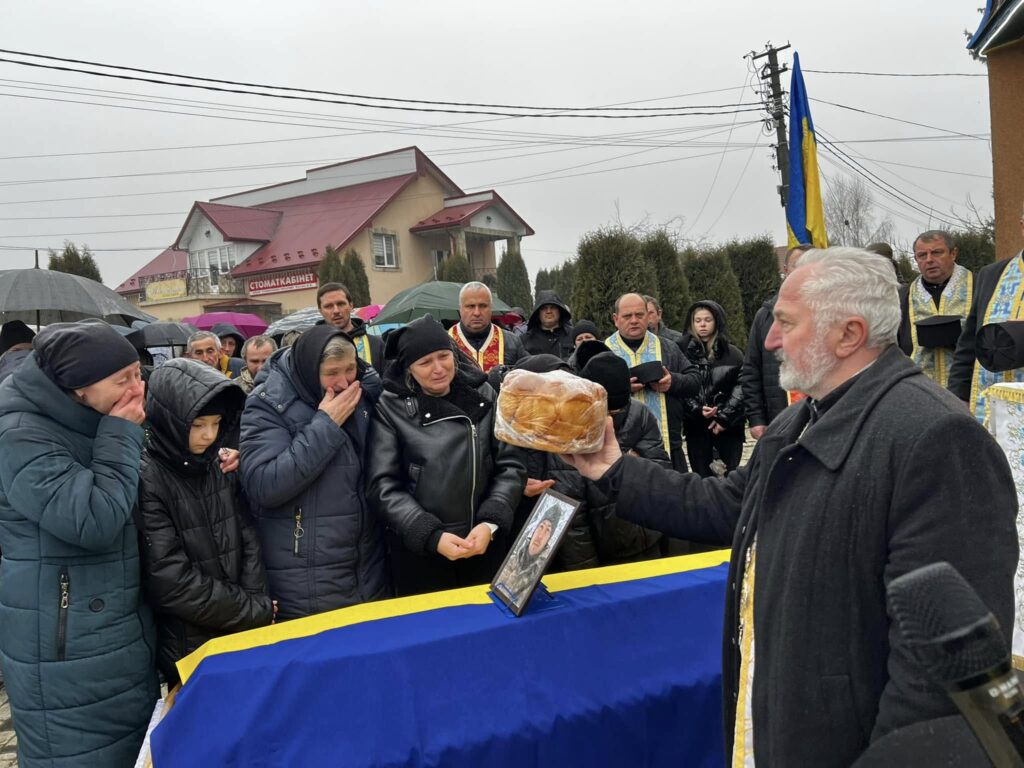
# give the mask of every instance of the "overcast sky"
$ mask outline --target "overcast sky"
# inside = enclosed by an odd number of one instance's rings
[[[781,244],[786,232],[769,145],[756,113],[621,120],[505,118],[402,112],[222,94],[0,64],[0,263],[4,268],[32,266],[32,252],[7,250],[11,246],[60,248],[66,238],[93,248],[106,283],[114,287],[173,241],[193,201],[301,177],[305,168],[416,144],[466,191],[494,187],[537,232],[522,244],[530,274],[572,256],[581,234],[615,220],[680,221],[687,238],[718,240],[768,233]],[[744,53],[789,41],[805,69],[985,73],[965,52],[964,30],[979,25],[978,0],[869,0],[810,4],[803,0],[721,3],[517,0],[513,3],[303,0],[278,3],[180,0],[172,4],[100,1],[4,3],[0,48],[215,78],[400,98],[549,106],[738,104],[757,100]],[[926,128],[812,101],[815,126],[839,145],[869,171],[941,218],[965,209],[968,196],[982,212],[992,211],[987,78],[897,78],[806,74],[809,96],[932,127]],[[875,200],[890,210],[901,239],[938,222],[876,191]],[[826,181],[842,173],[827,154],[820,160]]]

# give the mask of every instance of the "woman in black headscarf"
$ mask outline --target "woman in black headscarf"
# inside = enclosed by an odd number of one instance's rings
[[[328,324],[308,329],[293,346],[276,352],[265,366],[268,376],[248,397],[241,424],[241,480],[256,517],[271,597],[279,601],[278,620],[294,618],[389,596],[390,588],[379,526],[367,507],[364,491],[364,466],[370,410],[382,391],[379,375],[359,359],[354,346],[345,334]]]
[[[427,315],[390,334],[384,356],[392,360],[385,375],[384,392],[374,411],[368,475],[368,498],[387,526],[389,550],[397,594],[407,595],[490,582],[503,559],[515,509],[526,481],[525,463],[521,451],[493,438],[495,396],[482,371],[470,366],[461,367],[449,337],[441,325]]]

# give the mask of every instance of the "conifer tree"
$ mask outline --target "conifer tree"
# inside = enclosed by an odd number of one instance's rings
[[[689,282],[691,294],[693,301],[708,299],[721,305],[726,315],[727,325],[727,335],[730,341],[741,349],[745,348],[747,332],[739,284],[724,246],[718,246],[709,248],[689,249],[684,253],[683,266]],[[690,329],[682,326],[679,330],[686,332]]]
[[[509,247],[503,255],[497,268],[496,277],[497,293],[504,302],[510,306],[518,306],[529,312],[532,307],[533,299],[531,293],[528,272],[518,247]]]
[[[353,247],[346,251],[342,260],[343,268],[347,273],[348,281],[342,283],[348,288],[351,302],[355,307],[363,307],[372,303],[368,278],[363,261],[360,255]]]
[[[656,274],[658,286],[658,298],[662,308],[662,321],[664,325],[674,329],[680,329],[685,323],[687,311],[691,303],[689,285],[680,263],[679,255],[674,243],[665,230],[661,229],[649,233],[643,240],[641,245],[644,256],[650,268]]]
[[[611,318],[616,300],[621,294],[634,293],[657,295],[656,277],[642,254],[640,242],[634,235],[620,227],[611,227],[588,233],[581,239],[575,264],[571,306],[574,317],[588,318],[594,321],[603,333],[610,334],[614,329]]]

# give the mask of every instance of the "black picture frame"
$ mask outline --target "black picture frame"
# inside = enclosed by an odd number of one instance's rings
[[[537,500],[532,512],[494,577],[490,586],[494,595],[517,617],[523,614],[567,531],[581,502],[548,488]],[[547,539],[532,553],[531,544],[537,545],[534,539],[543,523],[549,523]]]

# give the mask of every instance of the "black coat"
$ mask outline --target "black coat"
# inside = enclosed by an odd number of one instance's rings
[[[528,451],[528,477],[543,480],[556,480],[553,489],[581,502],[558,551],[557,563],[564,569],[575,570],[628,561],[641,557],[662,539],[662,534],[619,518],[615,513],[615,504],[596,483],[582,477],[578,471],[555,454],[539,451]],[[643,403],[630,399],[626,408],[612,417],[619,448],[667,468],[673,466],[664,448],[656,419]]]
[[[896,728],[955,712],[951,699],[913,660],[886,612],[885,587],[895,578],[925,564],[945,559],[960,571],[1005,628],[1014,625],[1013,577],[1018,557],[1016,527],[1017,497],[1003,450],[961,404],[934,384],[895,346],[869,367],[819,420],[807,427],[812,404],[802,400],[774,421],[758,444],[749,463],[722,479],[664,472],[650,463],[626,456],[599,481],[619,498],[618,514],[674,536],[715,544],[732,544],[723,644],[723,677],[727,754],[731,747],[739,686],[738,609],[746,555],[756,535],[755,630],[755,672],[752,707],[757,764],[787,766],[849,766],[870,743]]]
[[[292,361],[293,346],[274,353],[261,372],[267,376],[248,397],[241,425],[241,479],[256,518],[272,597],[279,601],[279,618],[289,619],[387,597],[392,593],[380,528],[369,508],[363,491],[371,406],[381,392],[380,378],[373,368],[359,363],[363,394],[354,413],[340,427],[314,403],[303,400]]]
[[[699,340],[687,333],[681,346],[689,361],[696,366],[701,374],[701,388],[697,396],[683,398],[684,418],[706,429],[708,421],[703,415],[703,406],[718,407],[719,411],[714,420],[727,429],[742,429],[745,415],[742,389],[739,379],[744,357],[739,349],[722,338],[716,339],[716,358],[712,361],[708,360],[705,345]]]
[[[778,297],[776,293],[767,300],[757,312],[751,325],[746,353],[741,372],[740,381],[743,393],[745,415],[751,426],[766,426],[788,406],[788,395],[779,385],[779,363],[773,352],[767,351],[764,346],[769,330],[774,321],[772,312]]]
[[[245,396],[237,386],[206,365],[183,359],[172,360],[159,367],[151,378],[146,405],[149,429],[143,458],[137,514],[144,588],[156,615],[158,632],[158,666],[170,682],[178,680],[175,663],[213,637],[271,624],[272,610],[258,539],[242,500],[237,473],[222,474],[216,454],[226,435],[241,414]],[[218,440],[203,456],[188,453],[188,431],[195,416],[215,397],[233,399],[231,416],[223,418]]]
[[[958,341],[950,371],[947,387],[952,393],[965,402],[970,400],[971,389],[974,369],[976,362],[975,342],[977,330],[984,324],[984,318],[1000,278],[1012,259],[1005,259],[983,267],[975,276],[974,288],[971,306]],[[1021,253],[1011,258],[1022,258]]]
[[[703,406],[718,407],[719,411],[714,420],[727,429],[742,429],[745,417],[742,388],[739,379],[743,362],[743,356],[739,349],[728,342],[726,315],[721,305],[709,300],[695,302],[689,309],[686,327],[692,327],[692,319],[696,309],[708,309],[715,318],[717,335],[714,342],[714,359],[709,361],[706,347],[701,341],[690,333],[686,333],[678,344],[688,360],[701,372],[701,390],[694,396],[683,398],[684,418],[707,429],[707,422],[702,413]]]
[[[385,390],[375,408],[370,439],[372,448],[368,457],[367,496],[376,513],[411,553],[440,558],[435,549],[443,531],[464,537],[479,522],[493,522],[506,537],[527,478],[522,450],[496,440],[493,435],[495,397],[483,373],[474,367],[458,369],[449,398],[435,398],[408,387],[403,369],[393,362],[385,378]]]
[[[534,308],[527,323],[527,330],[522,339],[525,350],[529,355],[544,354],[552,354],[566,361],[573,353],[575,349],[571,323],[571,312],[555,291],[546,290],[538,292]],[[545,330],[541,327],[539,315],[541,306],[552,304],[560,308],[559,325],[552,331]]]

